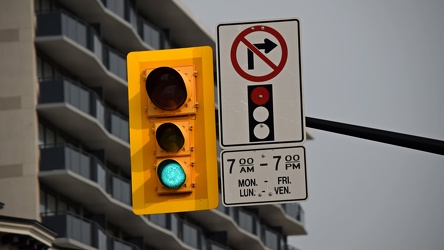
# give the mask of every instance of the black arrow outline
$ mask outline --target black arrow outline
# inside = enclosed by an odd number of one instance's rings
[[[276,44],[267,38],[265,38],[263,43],[253,44],[256,48],[260,50],[264,50],[265,54],[267,54],[273,50],[273,49],[279,45]],[[247,49],[247,54],[248,70],[253,70],[254,68],[254,55],[253,51],[248,48]]]

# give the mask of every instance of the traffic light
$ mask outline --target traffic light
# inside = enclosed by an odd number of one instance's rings
[[[133,206],[134,214],[148,214],[178,212],[212,209],[218,207],[218,183],[217,168],[213,68],[212,48],[206,46],[189,48],[165,50],[130,52],[127,57],[131,167]]]

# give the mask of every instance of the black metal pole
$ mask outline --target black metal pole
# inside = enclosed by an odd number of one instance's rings
[[[382,130],[360,126],[342,123],[314,118],[306,117],[306,126],[312,128],[327,131],[374,141],[395,145],[427,152],[444,155],[444,141],[416,136],[394,132]]]

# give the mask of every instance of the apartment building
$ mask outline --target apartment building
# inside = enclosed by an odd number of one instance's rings
[[[41,243],[33,245],[45,250],[51,244],[54,249],[107,249],[116,250],[171,249],[296,249],[287,243],[287,237],[306,234],[303,209],[296,203],[273,205],[226,208],[221,204],[214,210],[181,213],[138,216],[132,212],[131,195],[127,89],[126,54],[131,51],[152,50],[209,45],[215,50],[214,36],[207,31],[178,0],[0,0],[0,205],[0,221],[13,220],[34,225],[44,233],[45,239],[30,237]],[[0,223],[0,249],[3,243],[13,249],[23,249],[30,246],[16,241],[7,241],[14,235],[29,235],[26,230],[20,233],[5,229],[7,223]]]

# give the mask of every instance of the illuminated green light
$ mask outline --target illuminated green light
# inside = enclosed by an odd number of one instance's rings
[[[160,180],[163,185],[169,188],[178,188],[184,184],[186,177],[186,175],[181,165],[177,162],[173,160],[169,159],[170,160],[165,160],[160,163],[158,167],[157,173]]]

